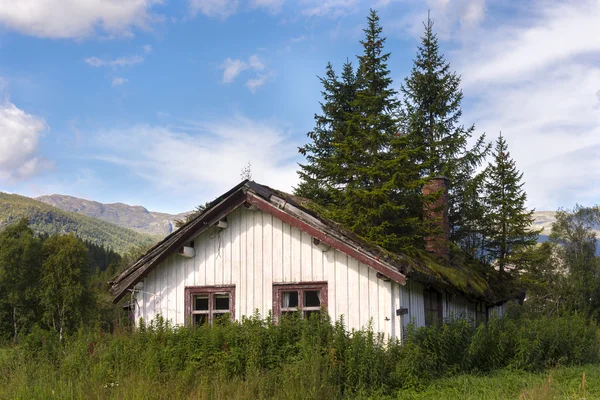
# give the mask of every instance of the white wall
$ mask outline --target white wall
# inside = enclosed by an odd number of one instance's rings
[[[185,307],[184,292],[187,286],[236,285],[235,313],[237,320],[243,315],[250,316],[257,308],[263,317],[272,308],[273,283],[284,283],[326,281],[328,285],[328,310],[332,319],[336,320],[343,315],[347,329],[358,329],[365,326],[371,321],[374,330],[392,337],[400,332],[400,320],[394,313],[404,298],[401,294],[401,286],[393,282],[378,279],[373,269],[334,249],[323,252],[312,244],[312,237],[264,212],[250,210],[240,207],[227,217],[229,227],[218,234],[216,228],[212,228],[195,239],[195,257],[188,259],[176,254],[171,255],[152,270],[143,282],[143,286],[135,297],[137,319],[153,320],[158,313],[175,324],[183,324],[185,320]],[[421,314],[423,297],[420,290]]]

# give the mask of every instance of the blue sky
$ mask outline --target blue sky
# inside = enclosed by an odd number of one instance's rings
[[[486,132],[491,141],[501,130],[520,169],[524,172],[530,207],[545,210],[598,203],[600,170],[600,6],[599,0],[510,2],[495,0],[295,0],[84,0],[0,0],[0,190],[32,196],[59,193],[97,200],[141,205],[155,211],[182,212],[213,198],[238,182],[241,169],[250,161],[254,180],[288,191],[297,183],[298,146],[306,141],[305,133],[313,127],[313,114],[319,111],[320,89],[318,78],[329,60],[338,68],[361,51],[359,42],[369,7],[379,10],[391,57],[390,66],[396,89],[409,72],[424,21],[430,9],[444,54],[463,78],[465,124],[475,123],[478,133]]]

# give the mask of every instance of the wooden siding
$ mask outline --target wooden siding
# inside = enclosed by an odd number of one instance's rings
[[[312,243],[311,236],[262,211],[253,211],[240,207],[227,216],[228,228],[219,232],[216,228],[210,228],[194,240],[195,257],[185,258],[177,254],[170,255],[144,278],[135,295],[136,317],[151,321],[159,314],[174,324],[183,324],[186,318],[184,307],[185,286],[236,285],[235,318],[252,315],[257,309],[263,317],[272,309],[273,283],[288,283],[324,281],[328,283],[328,310],[332,319],[336,320],[343,316],[347,329],[359,329],[371,323],[374,331],[383,333],[388,337],[400,332],[400,318],[394,315],[401,302],[400,295],[402,286],[394,282],[377,279],[377,272],[370,267],[334,249],[324,252]]]

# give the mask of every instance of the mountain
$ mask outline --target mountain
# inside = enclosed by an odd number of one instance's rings
[[[51,195],[38,197],[35,199],[58,208],[62,210],[92,217],[143,233],[165,237],[175,229],[175,220],[184,218],[188,213],[183,213],[174,215],[165,213],[152,212],[141,206],[132,206],[121,203],[105,204],[90,200],[64,195],[53,194]]]
[[[34,199],[18,195],[0,192],[0,230],[23,217],[29,218],[32,229],[38,233],[43,233],[51,235],[57,233],[68,233],[72,232],[82,239],[87,240],[95,244],[109,247],[119,253],[125,253],[131,246],[142,245],[147,246],[156,242],[160,237],[140,233],[114,224],[87,216],[65,211]]]

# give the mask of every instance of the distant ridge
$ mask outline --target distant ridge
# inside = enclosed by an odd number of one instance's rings
[[[50,195],[37,197],[36,200],[40,201],[58,208],[62,210],[92,217],[123,227],[135,230],[137,232],[161,236],[163,237],[171,233],[175,229],[175,220],[182,219],[189,213],[171,214],[156,212],[152,212],[141,206],[133,206],[121,203],[104,204],[96,201],[83,199],[66,195],[54,194]]]
[[[87,216],[65,211],[34,199],[14,194],[0,193],[0,230],[8,225],[16,222],[23,217],[29,218],[31,227],[35,232],[49,234],[74,232],[80,238],[102,246],[109,247],[119,253],[124,253],[133,246],[141,245],[146,246],[158,241],[160,237],[141,233],[101,220]]]

